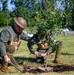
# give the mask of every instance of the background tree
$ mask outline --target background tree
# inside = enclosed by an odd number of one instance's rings
[[[54,29],[59,27],[59,28],[63,27],[61,28],[69,27],[74,25],[73,21],[74,17],[74,1],[72,0],[60,0],[62,1],[56,0],[36,0],[38,1],[34,0],[11,0],[10,4],[11,2],[11,4],[15,4],[16,8],[15,6],[15,10],[11,11],[13,12],[8,11],[7,4],[8,0],[1,0],[3,5],[3,9],[0,13],[1,14],[2,14],[1,12],[5,13],[5,18],[7,17],[8,21],[8,23],[6,23],[7,22],[3,23],[5,21],[0,20],[0,24],[1,22],[0,26],[1,25],[9,24],[9,25],[13,23],[13,21],[12,21],[14,17],[18,17],[19,16],[23,17],[27,20],[28,26],[31,30],[33,27],[37,27],[37,28],[41,26],[45,26],[46,29],[52,29],[50,28]],[[60,6],[58,6],[57,2],[60,3]],[[7,16],[6,14],[7,12],[8,14]]]

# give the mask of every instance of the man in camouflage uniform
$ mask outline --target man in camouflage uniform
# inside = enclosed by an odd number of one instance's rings
[[[0,70],[4,72],[9,72],[8,65],[8,63],[12,62],[13,63],[17,66],[18,66],[18,64],[14,58],[13,55],[14,52],[17,51],[20,44],[20,39],[28,41],[29,38],[28,35],[23,32],[23,31],[26,27],[26,20],[23,18],[21,17],[17,17],[19,18],[14,18],[15,23],[13,24],[15,25],[9,26],[8,26],[0,32],[0,57],[2,57],[2,62]]]
[[[55,63],[62,63],[58,60],[61,52],[62,42],[61,41],[57,41],[53,38],[50,30],[46,32],[46,31],[43,30],[42,32],[42,30],[40,31],[33,35],[33,36],[28,42],[28,44],[27,44],[30,51],[30,52],[36,56],[37,62],[41,63],[42,65],[44,62],[45,57],[44,59],[44,57],[48,54],[50,54],[54,52],[55,50],[56,52],[54,62]],[[35,50],[33,46],[34,46],[34,44],[35,44],[39,47]],[[44,40],[43,41],[43,39],[44,39]]]

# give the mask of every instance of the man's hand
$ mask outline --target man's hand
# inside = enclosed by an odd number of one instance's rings
[[[10,58],[6,55],[4,57],[5,62],[10,63],[11,63],[11,62]]]
[[[40,55],[40,53],[36,51],[35,50],[34,55],[37,57],[41,56]]]
[[[41,57],[45,57],[47,54],[48,53],[41,53]]]

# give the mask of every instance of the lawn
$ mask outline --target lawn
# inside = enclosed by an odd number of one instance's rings
[[[63,46],[61,55],[60,60],[62,61],[63,65],[67,67],[66,68],[68,69],[66,71],[62,70],[63,71],[50,72],[37,73],[39,72],[35,73],[31,73],[27,72],[25,73],[21,73],[12,66],[9,66],[9,69],[12,71],[9,73],[4,73],[0,71],[0,75],[74,75],[74,36],[56,36],[57,41],[58,40],[62,40],[63,42]],[[43,65],[36,63],[34,55],[30,54],[30,53],[27,47],[27,42],[26,41],[22,41],[21,46],[20,45],[19,50],[14,53],[14,55],[16,59],[20,66],[21,69],[21,65],[25,67],[30,66],[34,67],[43,66],[44,64]],[[54,55],[55,53],[50,54],[53,56],[53,58],[48,60],[48,65],[55,66],[60,64],[54,64],[53,61],[54,59]],[[66,65],[70,66],[68,68]]]

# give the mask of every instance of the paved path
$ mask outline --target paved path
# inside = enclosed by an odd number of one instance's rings
[[[73,35],[74,37],[74,31],[70,31],[66,32],[68,35]]]

